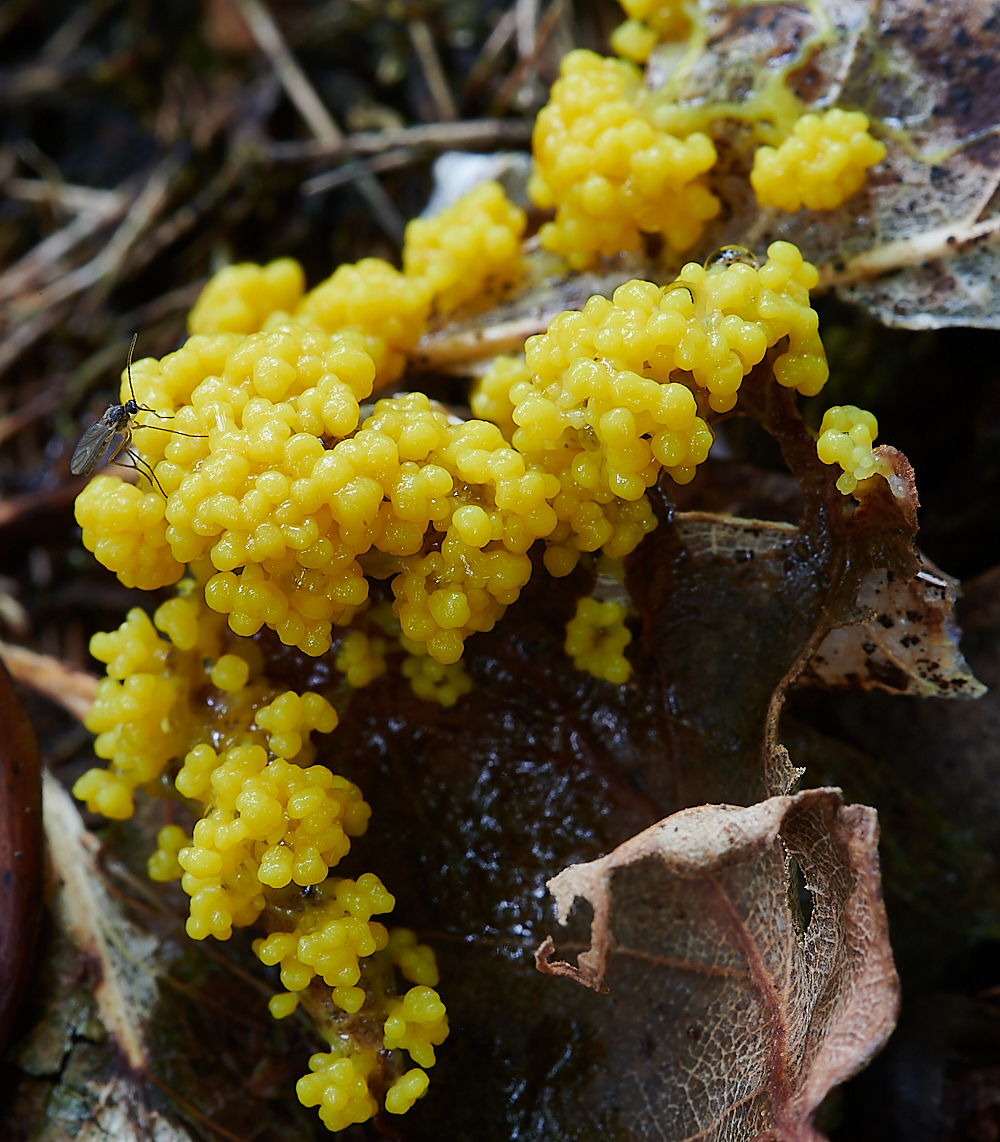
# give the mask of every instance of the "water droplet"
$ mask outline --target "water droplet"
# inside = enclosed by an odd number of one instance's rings
[[[725,268],[736,263],[750,265],[755,269],[759,267],[759,262],[755,254],[748,248],[735,244],[731,244],[720,247],[706,258],[703,264],[706,270],[720,267]]]

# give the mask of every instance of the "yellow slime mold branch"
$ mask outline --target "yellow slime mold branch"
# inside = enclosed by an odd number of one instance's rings
[[[393,900],[370,873],[357,881],[330,881],[322,887],[323,901],[309,905],[292,932],[275,933],[253,946],[264,963],[282,965],[282,982],[298,990],[273,997],[272,1014],[282,1019],[296,1009],[301,994],[309,1005],[307,989],[314,970],[325,977],[342,1017],[321,1021],[319,1028],[330,1044],[330,1051],[310,1058],[310,1074],[299,1080],[296,1090],[304,1105],[318,1107],[322,1121],[332,1131],[369,1118],[378,1110],[379,1091],[384,1091],[384,1106],[390,1113],[403,1114],[428,1090],[429,1079],[424,1069],[436,1062],[434,1048],[448,1037],[446,1009],[435,989],[439,977],[432,948],[418,944],[412,930],[395,929],[390,933],[378,922],[365,920],[373,907],[376,912],[390,909]],[[399,996],[393,967],[416,986]],[[420,1065],[401,1074],[403,1049]],[[366,949],[359,961],[358,947]],[[369,1045],[377,1034],[378,1046]]]
[[[628,609],[622,604],[612,601],[601,602],[594,598],[586,597],[578,600],[576,614],[567,624],[564,649],[573,660],[575,667],[596,677],[620,685],[627,681],[630,673],[630,664],[624,655],[624,650],[631,640],[632,634],[623,623]]]
[[[163,360],[136,363],[136,395],[175,411],[175,422],[202,432],[205,440],[161,434],[142,446],[169,497],[164,512],[167,559],[147,587],[170,581],[192,560],[210,561],[216,571],[204,585],[204,600],[242,637],[271,626],[283,642],[316,656],[330,648],[332,624],[347,625],[369,599],[366,575],[390,577],[402,634],[443,666],[457,663],[468,635],[491,629],[530,578],[529,548],[538,538],[547,541],[546,567],[555,576],[569,573],[582,552],[601,549],[615,559],[631,551],[656,522],[644,495],[664,466],[678,483],[690,481],[713,441],[692,390],[704,389],[711,409],[721,414],[734,406],[743,377],[779,340],[788,342],[773,364],[777,382],[811,396],[821,389],[828,372],[809,295],[817,274],[790,243],[774,243],[763,268],[744,263],[688,264],[665,290],[638,280],[553,320],[546,335],[528,339],[525,362],[500,359],[472,398],[507,428],[480,419],[456,423],[418,392],[380,401],[359,427],[360,403],[370,392],[376,368],[358,333],[327,334],[289,319],[259,334],[197,337]],[[128,579],[157,565],[160,533],[135,534],[127,512],[104,511],[123,485],[107,476],[90,483],[76,504],[86,543]],[[378,669],[377,657],[355,674]]]
[[[874,454],[872,445],[879,432],[875,415],[852,405],[830,407],[824,415],[817,444],[817,455],[824,464],[839,464],[844,471],[837,481],[837,488],[845,495],[854,492],[859,483],[876,475],[881,475],[888,480],[895,474],[888,463]]]
[[[683,40],[691,34],[692,24],[682,0],[622,0],[622,6],[629,18],[615,29],[610,38],[611,46],[615,53],[636,63],[644,63],[657,42]]]
[[[885,145],[868,134],[869,119],[860,112],[849,112],[835,108],[822,115],[805,114],[796,121],[792,134],[778,148],[763,146],[756,152],[751,179],[758,201],[763,206],[776,206],[787,212],[794,212],[804,205],[811,210],[832,210],[858,191],[864,183],[867,169],[882,160],[886,153]]]
[[[603,58],[582,48],[565,55],[549,103],[538,115],[533,137],[534,169],[528,188],[531,198],[540,208],[556,207],[556,221],[545,224],[539,233],[543,248],[562,255],[573,269],[582,270],[599,258],[639,247],[641,231],[661,234],[672,249],[685,250],[699,238],[705,221],[718,214],[720,202],[698,179],[716,163],[715,147],[708,136],[696,131],[682,139],[653,123],[634,104],[642,83],[639,71],[627,61]]]

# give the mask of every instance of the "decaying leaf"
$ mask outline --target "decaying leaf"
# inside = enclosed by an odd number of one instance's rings
[[[867,622],[833,629],[826,637],[810,662],[810,671],[821,683],[832,686],[851,686],[921,696],[980,698],[987,689],[973,676],[959,648],[960,633],[952,613],[957,596],[958,582],[925,559],[923,568],[908,582],[899,582],[886,570],[874,571],[864,578],[858,595],[857,604],[871,615]]]
[[[662,1139],[779,1139],[786,1142],[819,1138],[811,1119],[828,1090],[860,1068],[882,1044],[894,1025],[899,997],[881,894],[876,850],[878,831],[874,809],[843,805],[837,790],[822,789],[771,799],[746,808],[718,804],[684,810],[649,828],[599,860],[567,868],[547,883],[564,925],[577,897],[593,906],[590,947],[578,955],[578,966],[550,959],[555,947],[550,936],[537,951],[537,967],[544,973],[566,976],[595,991],[642,987],[652,1011],[669,1010],[663,1025],[686,1028],[656,1060],[662,1071],[635,1076],[645,1101],[633,1103],[627,1116],[637,1137],[656,1129]],[[805,881],[806,910],[800,909],[796,867]]]
[[[997,328],[1000,218],[996,194],[1000,180],[1000,93],[996,81],[1000,56],[1000,24],[993,5],[983,0],[931,5],[918,0],[826,0],[816,4],[711,2],[702,6],[705,51],[680,57],[665,44],[650,62],[647,84],[683,105],[719,102],[726,172],[714,180],[727,208],[694,253],[730,241],[759,250],[778,238],[793,241],[821,268],[821,282],[891,325],[922,329],[961,324]],[[866,111],[888,149],[887,158],[871,171],[864,189],[835,211],[787,213],[757,206],[746,179],[754,144],[733,110],[779,73],[812,110],[836,105]]]
[[[500,354],[523,353],[525,338],[545,331],[554,316],[563,310],[581,310],[591,296],[600,295],[610,298],[617,287],[636,277],[656,279],[656,269],[641,254],[622,254],[601,272],[566,275],[563,263],[536,249],[528,258],[527,280],[514,298],[483,313],[472,315],[462,314],[441,322],[422,336],[411,358],[410,369],[417,372],[429,370],[467,374],[481,362]]]
[[[56,780],[46,773],[43,784],[43,814],[46,839],[54,873],[60,885],[57,905],[66,926],[83,952],[97,959],[100,980],[94,992],[99,1016],[132,1068],[140,1071],[148,1061],[145,1028],[157,996],[156,976],[151,959],[159,943],[150,933],[141,932],[131,925],[111,898],[94,862],[99,843],[86,830],[71,797]]]

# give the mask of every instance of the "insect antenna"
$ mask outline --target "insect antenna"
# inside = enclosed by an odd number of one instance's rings
[[[131,362],[133,358],[134,351],[137,341],[138,333],[134,332],[127,358],[127,375],[132,399],[137,405],[131,374]]]
[[[139,405],[135,393],[131,373],[131,364],[138,335],[136,331],[133,335],[127,358],[127,375],[132,399],[139,410],[148,412],[162,419],[174,419],[173,414],[162,414],[146,405]],[[181,431],[146,424],[132,425],[132,428],[152,428],[171,432],[191,438],[206,439],[206,435],[185,433]]]

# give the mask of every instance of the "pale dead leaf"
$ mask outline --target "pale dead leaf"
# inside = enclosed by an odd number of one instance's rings
[[[820,789],[771,799],[746,808],[718,804],[683,810],[642,832],[597,861],[569,867],[548,882],[563,924],[579,896],[593,907],[590,947],[578,955],[578,966],[550,959],[555,947],[550,936],[537,951],[536,964],[542,972],[566,976],[595,991],[612,990],[607,1002],[635,1003],[638,988],[650,1009],[670,1008],[676,1045],[688,1040],[689,1050],[675,1045],[670,1069],[634,1069],[644,1100],[622,1113],[634,1134],[670,1140],[819,1140],[811,1118],[828,1091],[862,1067],[893,1030],[899,998],[882,900],[877,855],[878,824],[874,809],[843,805],[838,789]],[[795,860],[811,897],[811,915],[804,921],[791,872]]]
[[[952,611],[957,600],[958,582],[925,559],[923,569],[909,582],[898,581],[888,570],[876,570],[865,577],[858,595],[857,604],[871,616],[869,620],[853,626],[836,628],[829,633],[811,661],[808,674],[826,686],[855,686],[923,697],[980,698],[987,690],[973,675],[959,647],[960,633]]]
[[[152,934],[140,931],[125,918],[119,905],[109,894],[94,859],[100,844],[86,829],[72,798],[47,771],[43,777],[43,822],[53,872],[57,885],[56,908],[64,925],[85,955],[92,956],[100,967],[100,981],[94,990],[99,1016],[134,1070],[141,1070],[148,1061],[144,1029],[157,999],[156,973],[151,959],[159,944]]]
[[[117,1078],[106,1084],[104,1089],[97,1089],[93,1083],[84,1084],[87,1094],[94,1098],[95,1102],[83,1127],[75,1137],[74,1142],[191,1142],[191,1135],[179,1125],[166,1119],[158,1111],[146,1109],[146,1093],[139,1084],[128,1078]]]
[[[889,153],[870,173],[864,188],[836,210],[787,212],[758,207],[747,179],[755,145],[744,125],[723,115],[712,128],[731,159],[710,178],[727,207],[692,254],[700,259],[710,247],[736,241],[760,252],[775,239],[794,241],[820,269],[820,282],[890,325],[917,328],[963,325],[1000,326],[1000,84],[1000,21],[988,0],[957,0],[948,4],[928,4],[922,0],[826,0],[808,5],[792,2],[748,4],[711,1],[704,5],[705,51],[684,57],[653,56],[646,85],[685,105],[711,100],[740,104],[778,71],[787,71],[785,82],[817,112],[835,105],[866,111]]]

